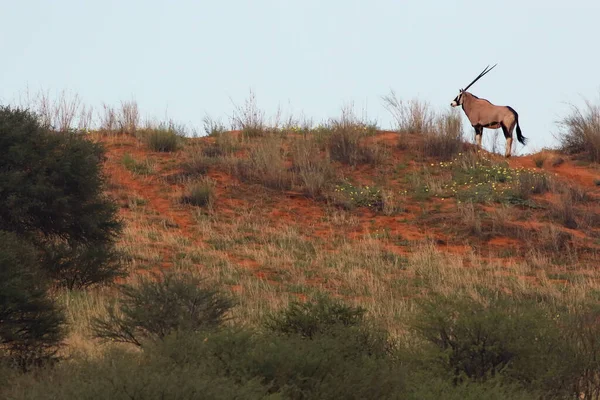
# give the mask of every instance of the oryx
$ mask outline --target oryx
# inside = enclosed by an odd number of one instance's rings
[[[459,94],[451,103],[452,108],[461,105],[472,126],[475,130],[477,145],[481,148],[481,143],[483,128],[495,129],[502,128],[506,141],[505,157],[510,157],[513,137],[513,130],[516,125],[517,140],[524,145],[526,144],[526,139],[522,134],[519,125],[517,112],[509,106],[497,106],[485,99],[481,99],[466,90],[497,65],[497,64],[491,68],[487,67],[464,89],[460,89]]]

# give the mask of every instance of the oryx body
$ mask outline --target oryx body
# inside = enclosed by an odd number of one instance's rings
[[[481,147],[483,128],[494,129],[502,128],[506,141],[505,157],[510,157],[511,153],[513,137],[513,131],[516,125],[517,140],[522,144],[526,144],[526,138],[523,136],[519,125],[517,112],[509,106],[498,106],[493,104],[486,99],[482,99],[466,91],[474,83],[493,68],[493,67],[483,71],[466,89],[459,91],[459,95],[452,101],[451,106],[454,107],[461,105],[465,113],[475,131],[477,145]]]

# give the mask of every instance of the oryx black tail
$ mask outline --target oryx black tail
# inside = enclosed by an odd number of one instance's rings
[[[516,127],[517,139],[521,144],[525,145],[527,140],[527,138],[523,136],[520,128],[518,118],[518,114],[512,107],[508,106],[506,107],[513,113],[515,117]]]

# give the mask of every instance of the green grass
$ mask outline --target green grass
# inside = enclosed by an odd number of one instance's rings
[[[369,186],[355,185],[349,182],[345,182],[345,183],[337,185],[334,190],[334,194],[335,202],[347,208],[351,209],[359,207],[366,207],[378,211],[383,209],[383,204],[382,189],[377,187]]]
[[[150,150],[158,152],[175,152],[180,146],[180,138],[176,130],[171,127],[157,127],[159,128],[147,129],[139,132],[146,142]]]
[[[128,170],[137,175],[151,175],[154,171],[155,163],[151,159],[147,158],[142,161],[136,161],[130,153],[126,153],[123,157],[121,161],[122,165]]]

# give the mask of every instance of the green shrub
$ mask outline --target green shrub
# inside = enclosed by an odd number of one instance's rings
[[[365,348],[356,343],[356,335],[341,328],[338,335],[334,336],[321,334],[314,336],[311,341],[296,335],[275,336],[238,330],[199,335],[191,335],[174,339],[169,338],[159,346],[179,365],[185,364],[198,368],[209,366],[207,374],[233,378],[238,382],[258,381],[269,388],[269,394],[279,394],[281,398],[300,399],[310,398],[329,399],[399,398],[403,392],[405,381],[403,368],[388,357],[371,356]]]
[[[171,152],[176,151],[179,147],[179,143],[180,139],[176,131],[172,128],[153,128],[155,129],[146,130],[142,132],[143,136],[145,139],[149,147],[152,151],[161,152]]]
[[[578,369],[574,350],[570,343],[564,341],[559,324],[549,316],[553,312],[531,300],[519,300],[501,295],[487,296],[484,304],[469,297],[445,297],[434,295],[427,299],[419,302],[420,311],[412,324],[419,336],[432,345],[431,360],[452,376],[455,383],[474,381],[483,382],[494,377],[505,379],[509,383],[525,384],[529,388],[555,394],[559,393],[568,394],[573,388],[569,374]]]
[[[70,242],[58,239],[44,245],[42,252],[44,259],[44,265],[48,276],[68,289],[85,288],[96,285],[112,283],[116,278],[127,276],[121,261],[122,254],[116,250],[112,243],[107,244],[99,242],[84,243]]]
[[[121,295],[117,303],[108,308],[108,316],[103,318],[96,318],[93,322],[93,327],[96,337],[119,342],[131,343],[141,346],[145,338],[153,341],[160,340],[171,333],[179,331],[195,331],[215,328],[225,321],[226,314],[233,305],[230,299],[200,280],[189,275],[166,272],[160,276],[148,277],[141,277],[138,285],[122,285],[120,289]]]
[[[11,365],[26,370],[45,361],[53,359],[59,344],[63,336],[64,315],[47,293],[47,285],[40,267],[35,248],[12,233],[0,231],[0,363],[7,362]]]
[[[437,374],[430,371],[415,374],[410,377],[408,393],[404,398],[410,400],[437,400],[441,399],[448,400],[503,400],[507,399],[514,400],[527,400],[543,398],[540,392],[515,384],[508,384],[501,379],[490,379],[485,382],[466,382],[459,384],[454,383]]]
[[[274,399],[268,395],[269,388],[257,380],[241,381],[233,377],[226,377],[215,374],[208,374],[209,366],[201,360],[194,360],[195,364],[177,363],[156,351],[148,351],[137,353],[113,350],[100,357],[77,360],[61,364],[52,369],[40,371],[36,374],[26,374],[19,376],[13,376],[9,384],[0,388],[0,398],[19,400],[43,400],[47,399],[80,400],[112,399],[116,400],[137,399],[153,400],[170,399],[201,399],[218,400],[241,399]]]
[[[596,399],[600,398],[600,376],[597,371],[600,371],[600,343],[597,338],[600,337],[600,308],[597,303],[585,304],[579,304],[563,316],[563,337],[565,341],[570,346],[575,357],[574,368],[568,371],[568,375],[561,377],[567,385],[570,383],[573,389],[573,394],[580,396],[583,392],[584,398]],[[556,314],[555,319],[561,319],[561,315]]]
[[[0,152],[4,155],[0,159],[0,230],[13,232],[32,241],[41,258],[42,266],[58,283],[65,284],[61,279],[75,269],[86,269],[88,275],[94,275],[94,267],[103,268],[92,281],[96,283],[102,282],[122,273],[122,266],[113,258],[114,244],[122,226],[117,216],[117,205],[104,194],[104,177],[101,170],[104,157],[104,150],[101,144],[90,141],[86,136],[72,133],[54,133],[41,126],[35,116],[26,111],[0,107]],[[105,273],[108,268],[115,273]]]
[[[342,347],[352,354],[356,353],[367,354],[371,356],[386,356],[391,352],[394,345],[387,333],[365,319],[364,315],[366,310],[360,307],[349,306],[338,300],[334,300],[320,293],[313,301],[303,303],[299,302],[293,302],[285,309],[268,317],[264,325],[271,331],[289,336],[297,336],[301,338],[314,340],[318,338],[338,338]]]
[[[355,307],[349,306],[340,301],[333,300],[325,295],[319,295],[314,302],[290,302],[288,308],[270,316],[265,324],[270,330],[286,334],[295,334],[309,339],[320,333],[324,333],[337,326],[357,326],[363,323],[366,310],[360,307]]]
[[[122,399],[136,398],[147,399],[177,398],[228,399],[236,398],[245,399],[363,399],[367,398],[386,399],[402,398],[405,385],[404,371],[400,365],[387,359],[371,357],[357,350],[353,353],[347,352],[339,338],[325,337],[309,341],[298,337],[268,336],[241,330],[223,330],[216,332],[172,335],[140,352],[113,351],[100,359],[90,359],[63,364],[44,373],[13,377],[8,386],[0,387],[0,396],[15,399],[95,399],[99,398]]]

